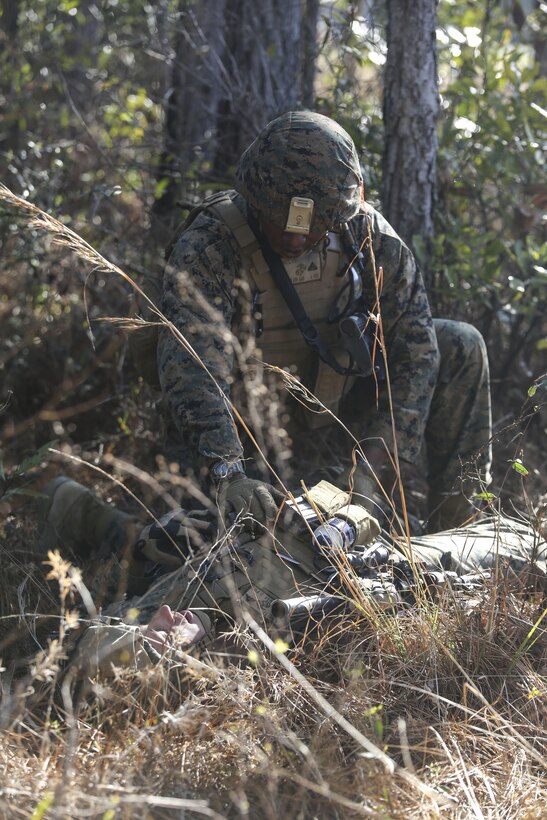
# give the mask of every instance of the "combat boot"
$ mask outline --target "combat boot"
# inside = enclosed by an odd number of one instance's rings
[[[125,547],[136,542],[140,526],[136,518],[120,511],[99,499],[94,493],[77,482],[65,476],[59,476],[47,483],[41,492],[44,497],[41,502],[42,514],[42,529],[38,541],[38,548],[43,551],[58,549],[62,552],[70,551],[80,557],[86,557],[93,552],[97,553],[99,558],[106,558],[113,554],[120,554]]]

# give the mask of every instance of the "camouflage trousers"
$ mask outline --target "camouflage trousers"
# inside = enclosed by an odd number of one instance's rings
[[[492,427],[488,357],[485,343],[481,334],[471,324],[436,318],[434,324],[441,357],[437,382],[426,427],[425,446],[427,451],[429,484],[438,493],[450,493],[457,489],[461,480],[467,478],[476,484],[480,480],[486,484],[490,483],[492,455],[491,441]]]
[[[392,606],[396,600],[375,573],[360,578],[357,587],[341,553],[325,551],[315,545],[308,531],[289,517],[280,515],[279,521],[268,531],[255,538],[249,533],[226,535],[209,546],[205,545],[177,570],[160,575],[143,594],[120,599],[103,610],[110,622],[97,625],[83,642],[83,647],[76,660],[79,676],[94,677],[100,669],[111,675],[111,667],[121,663],[140,668],[141,660],[147,664],[160,658],[151,658],[135,626],[148,623],[161,606],[166,604],[176,611],[190,610],[200,619],[205,632],[204,643],[211,643],[216,636],[243,622],[247,612],[269,632],[285,628],[275,616],[275,604],[280,599],[287,603],[296,598],[318,596],[330,591],[330,568],[342,572],[349,589],[357,588],[363,611],[375,612]],[[511,574],[524,572],[532,562],[545,574],[547,552],[544,538],[520,521],[493,516],[478,524],[419,538],[390,540],[381,535],[372,548],[384,545],[395,557],[401,553],[431,570],[450,569],[461,575],[483,569],[494,569],[496,573],[508,568]],[[86,507],[88,495],[82,487],[81,504]],[[78,538],[77,530],[70,528],[71,537]]]
[[[485,343],[479,331],[468,323],[436,318],[434,323],[440,354],[436,385],[426,422],[424,439],[418,443],[420,454],[416,464],[408,465],[407,471],[423,471],[432,494],[447,495],[489,484],[491,480],[492,449],[491,444],[491,409],[488,356]],[[333,426],[312,432],[300,431],[293,435],[294,455],[293,460],[301,471],[309,471],[318,449],[322,450],[322,461],[335,465],[341,454],[348,456],[348,435],[338,426]],[[340,406],[340,419],[358,441],[366,444],[368,427],[374,419],[375,408],[369,384],[358,381]]]
[[[115,676],[117,666],[138,670],[157,664],[161,659],[139,632],[138,624],[146,624],[165,603],[178,612],[189,609],[199,618],[206,633],[192,648],[192,652],[215,646],[215,637],[223,641],[222,634],[244,621],[246,612],[271,635],[292,638],[284,624],[275,615],[275,602],[282,599],[287,605],[299,598],[321,595],[326,581],[319,577],[310,544],[280,532],[278,539],[268,535],[247,543],[217,544],[205,560],[188,564],[159,578],[143,595],[119,602],[106,609],[107,618],[92,624],[84,632],[70,665],[77,680]],[[400,545],[406,555],[429,569],[438,571],[449,567],[460,575],[487,569],[496,573],[507,572],[508,579],[519,573],[525,579],[527,571],[545,578],[547,552],[545,541],[527,525],[516,520],[493,517],[480,523],[443,533],[411,539],[411,545]],[[370,579],[361,579],[355,593],[360,604],[355,616],[359,618],[369,611],[375,623],[379,611],[396,603],[386,585]],[[169,651],[162,659],[165,663],[184,668],[192,659],[185,655]],[[313,641],[313,615],[300,636]]]

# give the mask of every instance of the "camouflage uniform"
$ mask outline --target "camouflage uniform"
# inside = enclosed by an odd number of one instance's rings
[[[429,460],[429,477],[438,492],[452,493],[465,463],[475,462],[482,479],[489,480],[491,423],[487,357],[484,342],[476,329],[464,323],[432,319],[422,277],[413,255],[375,208],[365,204],[349,222],[353,234],[363,244],[366,263],[363,301],[380,313],[388,359],[390,391],[381,385],[376,400],[376,385],[370,380],[360,380],[351,396],[349,417],[359,415],[354,426],[358,440],[383,441],[393,453],[392,412],[399,457],[414,464],[425,441]],[[159,375],[171,427],[184,443],[190,464],[200,458],[205,465],[216,459],[234,460],[244,453],[227,397],[236,397],[235,389],[257,357],[251,304],[254,296],[249,283],[253,279],[231,230],[213,213],[205,209],[178,239],[165,272],[162,311],[187,340],[186,346],[167,328],[161,331],[158,352]],[[244,194],[229,193],[242,213],[247,215],[265,190],[272,193],[283,173],[286,187],[291,184],[291,174],[298,178],[299,162],[274,164],[269,177],[249,148],[239,164],[237,189]],[[266,218],[284,225],[288,200],[265,197],[260,207]],[[325,184],[303,191],[301,181],[294,183],[294,193],[318,199],[325,190]],[[330,171],[319,152],[316,164],[316,177],[323,183]],[[330,228],[334,206],[329,200],[319,228]],[[287,306],[284,326],[289,333],[297,327]],[[301,159],[313,167],[316,158],[311,147]],[[320,280],[309,283],[312,291],[326,286]],[[329,240],[328,234],[316,251],[320,256]],[[295,373],[306,384],[306,372]],[[299,345],[310,355],[303,339]],[[177,455],[184,462],[183,447]],[[275,389],[284,392],[279,380]],[[326,324],[317,323],[320,333]],[[342,180],[342,190],[349,180]]]

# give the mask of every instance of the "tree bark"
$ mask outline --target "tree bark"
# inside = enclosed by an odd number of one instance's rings
[[[384,108],[385,142],[383,161],[382,205],[384,214],[388,220],[417,255],[426,268],[434,229],[433,224],[436,191],[437,133],[437,122],[439,103],[436,67],[436,0],[387,0],[388,21],[387,32],[387,59],[385,69]]]
[[[218,103],[221,66],[219,62],[222,49],[224,10],[227,0],[210,0],[200,8],[193,0],[180,0],[175,22],[175,31],[171,64],[171,79],[165,102],[164,144],[157,175],[159,190],[152,210],[152,234],[159,245],[166,245],[181,214],[176,212],[176,203],[179,198],[190,193],[191,181],[188,177],[192,167],[206,162],[211,164],[210,141],[214,130]]]
[[[301,56],[301,93],[303,106],[310,109],[314,107],[315,99],[315,86],[316,64],[318,53],[317,35],[320,0],[305,0],[302,19]]]
[[[206,3],[180,0],[172,72],[172,79],[166,111],[165,144],[159,171],[160,192],[153,210],[153,231],[158,241],[166,241],[179,217],[174,204],[181,198],[190,199],[195,192],[196,179],[209,181],[212,188],[230,185],[235,165],[242,152],[267,122],[287,110],[312,105],[314,68],[307,62],[316,49],[315,38],[319,5],[318,0],[263,0],[259,3],[250,3],[246,0],[210,0]]]
[[[12,94],[11,81],[14,74],[17,61],[18,47],[17,37],[18,33],[20,4],[19,0],[0,0],[0,98],[4,98],[2,106],[4,113],[4,125],[0,129],[0,154],[5,154],[11,151],[16,152],[19,146],[20,136],[19,119],[16,114],[16,109],[11,104],[8,108],[7,102]]]
[[[223,86],[223,94],[217,110],[217,142],[214,169],[217,176],[227,179],[242,152],[266,123],[279,114],[299,105],[301,98],[299,71],[300,65],[301,3],[288,4],[282,0],[264,0],[260,3],[250,3],[246,0],[227,0],[225,19],[224,67],[226,72],[226,81]]]

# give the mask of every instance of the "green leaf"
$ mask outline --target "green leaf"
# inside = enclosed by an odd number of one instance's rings
[[[378,717],[374,722],[374,726],[375,732],[378,738],[382,741],[384,733],[384,728],[382,720]]]
[[[38,466],[45,459],[50,448],[58,443],[58,440],[52,440],[44,445],[34,454],[28,457],[21,462],[21,464],[16,467],[13,473],[14,476],[19,476],[33,468]]]
[[[156,200],[160,199],[167,188],[169,184],[169,179],[164,177],[157,182],[155,187],[154,196]]]
[[[511,465],[513,470],[523,476],[528,476],[529,472],[522,463],[520,459],[516,459]]]
[[[383,709],[383,705],[382,704],[378,704],[378,705],[373,706],[364,710],[362,714],[366,717],[369,717],[375,715]]]
[[[52,794],[47,794],[37,805],[34,810],[31,816],[31,820],[42,820],[42,819],[47,811],[52,805],[54,799]]]
[[[528,389],[527,393],[528,397],[532,398],[536,394],[537,390],[537,385],[533,385]]]

